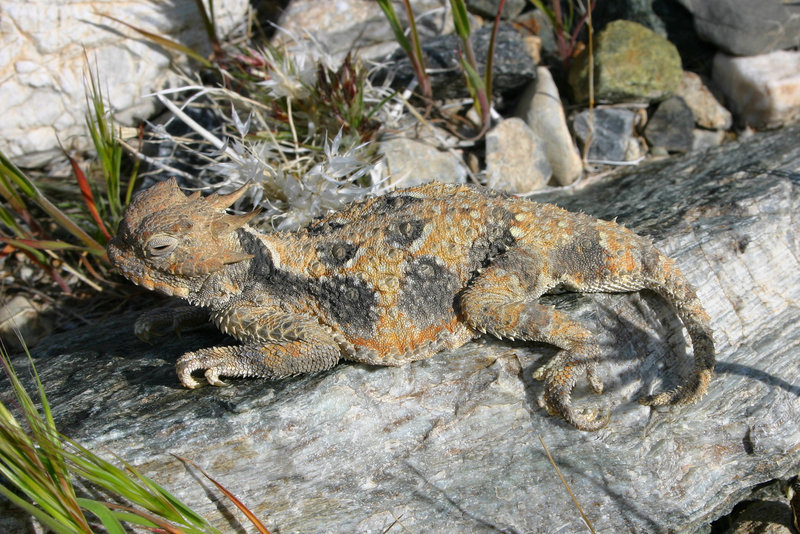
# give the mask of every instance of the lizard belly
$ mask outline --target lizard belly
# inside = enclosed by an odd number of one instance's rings
[[[377,335],[368,339],[355,337],[345,336],[353,346],[353,352],[348,358],[357,361],[374,365],[400,366],[413,361],[427,358],[443,350],[456,348],[464,344],[476,336],[475,332],[454,316],[450,322],[421,328],[401,320],[392,321],[387,317],[377,325]]]

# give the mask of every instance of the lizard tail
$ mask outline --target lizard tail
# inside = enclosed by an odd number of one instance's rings
[[[690,404],[700,399],[706,392],[713,373],[715,362],[715,351],[712,331],[709,317],[699,300],[694,289],[685,278],[673,261],[656,251],[656,265],[647,270],[655,277],[646,284],[647,288],[659,294],[671,304],[686,327],[692,343],[694,355],[694,368],[691,377],[684,383],[668,391],[643,397],[638,401],[643,405]]]

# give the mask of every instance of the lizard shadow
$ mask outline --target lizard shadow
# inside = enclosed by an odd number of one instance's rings
[[[575,407],[592,406],[611,409],[613,423],[614,411],[624,408],[625,403],[636,403],[639,398],[656,392],[668,390],[686,381],[693,371],[693,352],[689,350],[688,336],[682,322],[674,310],[655,292],[644,290],[639,292],[614,294],[599,293],[591,295],[567,293],[542,297],[541,301],[563,311],[589,328],[595,335],[602,352],[598,360],[598,370],[604,383],[603,395],[596,395],[588,388],[585,376],[579,376],[574,395]],[[529,404],[535,410],[542,410],[539,400],[543,393],[543,383],[533,378],[533,373],[558,353],[558,348],[544,343],[514,342],[514,346],[536,358],[527,365],[523,365],[522,378]],[[754,366],[720,360],[726,354],[718,352],[714,378],[709,388],[721,387],[719,378],[724,375],[737,375],[759,381],[771,387],[781,389],[795,396],[800,396],[800,386]],[[570,427],[567,423],[559,420],[559,424]]]
[[[579,374],[573,394],[574,407],[579,410],[590,407],[610,411],[613,423],[614,412],[655,390],[667,390],[687,379],[692,369],[692,356],[688,351],[682,322],[666,302],[650,290],[635,293],[591,294],[566,293],[542,297],[540,301],[562,311],[588,328],[601,351],[597,361],[598,372],[603,381],[603,393],[599,395],[591,391],[584,374]],[[559,348],[544,343],[517,342],[513,343],[536,359],[523,362],[522,377],[528,403],[534,411],[543,411],[540,400],[543,394],[544,383],[533,378],[534,372],[558,354]],[[559,418],[553,418],[566,428],[574,428]]]

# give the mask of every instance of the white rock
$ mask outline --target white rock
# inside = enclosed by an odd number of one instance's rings
[[[563,185],[568,185],[572,183],[582,174],[583,166],[578,150],[571,137],[566,121],[558,90],[548,69],[544,67],[537,67],[537,80],[529,85],[521,98],[515,115],[524,119],[528,125],[545,143],[545,151],[549,165],[552,169],[554,180]]]
[[[681,96],[692,112],[697,125],[712,130],[716,129],[727,130],[732,126],[732,115],[725,107],[720,104],[711,92],[704,84],[700,76],[692,72],[684,71],[681,82],[675,94]]]
[[[4,301],[0,311],[0,335],[5,345],[15,351],[21,351],[23,347],[20,338],[24,340],[25,346],[32,347],[43,337],[52,333],[54,326],[54,318],[50,306],[39,304],[27,296],[20,294]]]
[[[546,186],[552,174],[552,170],[546,158],[545,143],[522,119],[512,117],[501,122],[486,135],[486,166],[487,184],[489,188],[520,194],[526,194]]]
[[[434,181],[453,183],[462,183],[466,182],[467,172],[459,152],[454,150],[440,150],[429,142],[403,137],[398,137],[381,141],[379,151],[383,156],[390,175],[389,183],[398,187],[410,187]]]
[[[273,45],[288,45],[296,40],[303,41],[309,38],[322,48],[335,62],[343,59],[348,52],[357,51],[360,57],[372,58],[387,55],[397,49],[398,45],[388,22],[377,2],[361,0],[341,0],[331,1],[309,0],[292,0],[282,13],[278,23],[283,30],[278,32],[273,39]],[[412,0],[410,4],[414,13],[418,31],[422,39],[452,32],[453,26],[449,3],[441,0]],[[404,27],[408,27],[405,11],[401,5],[395,2],[395,10]]]
[[[0,149],[22,167],[40,166],[62,157],[58,144],[59,138],[66,148],[89,149],[91,145],[85,130],[84,50],[92,68],[96,68],[117,120],[130,125],[155,111],[153,100],[141,96],[162,87],[169,79],[170,56],[128,28],[101,15],[109,15],[140,28],[182,43],[204,54],[211,51],[194,0],[174,0],[170,2],[155,2],[147,0],[3,0],[0,5],[0,107],[3,111],[3,120],[0,124]],[[246,19],[249,2],[245,0],[218,0],[213,3],[219,36],[225,36]],[[186,58],[176,57],[180,64]]]
[[[745,57],[735,57],[717,52],[713,62],[713,78],[715,85],[723,91],[733,112],[747,124],[756,127],[776,127],[797,121],[800,116],[800,51],[776,51],[764,55]]]

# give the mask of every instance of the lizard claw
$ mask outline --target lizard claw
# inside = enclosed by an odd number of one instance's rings
[[[206,379],[210,385],[221,387],[226,387],[230,385],[226,382],[222,381],[219,377],[219,370],[215,368],[211,367],[206,370],[204,374]]]
[[[571,389],[563,389],[554,384],[555,380],[547,380],[545,385],[544,400],[545,407],[550,415],[557,415],[563,417],[566,421],[580,430],[589,431],[595,431],[604,428],[610,421],[610,410],[592,409],[578,411],[574,409],[571,404]]]

